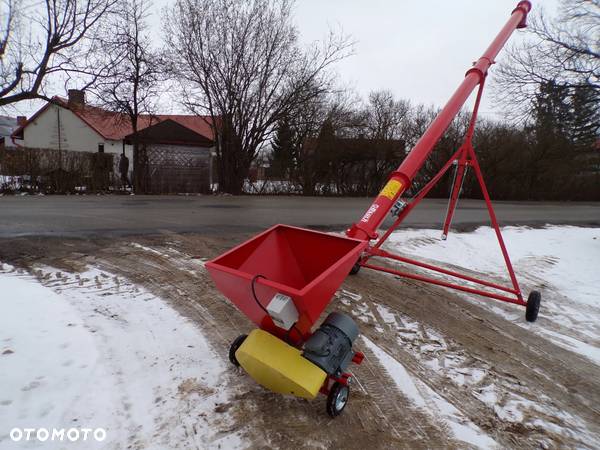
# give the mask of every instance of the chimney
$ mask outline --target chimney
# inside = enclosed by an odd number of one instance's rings
[[[17,119],[17,124],[18,126],[22,126],[26,124],[27,122],[27,117],[25,116],[17,116],[16,121]]]
[[[85,104],[85,93],[83,90],[73,89],[69,89],[68,92],[68,105],[69,107],[78,106],[84,106]]]

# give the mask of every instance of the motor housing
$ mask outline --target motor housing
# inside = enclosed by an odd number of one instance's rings
[[[331,376],[340,376],[348,366],[354,355],[352,348],[353,343],[359,334],[359,330],[354,320],[348,315],[337,312],[332,312],[305,343],[302,356],[310,361]]]

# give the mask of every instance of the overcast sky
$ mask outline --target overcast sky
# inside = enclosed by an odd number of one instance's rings
[[[341,79],[357,89],[364,97],[372,89],[389,89],[397,96],[428,105],[443,106],[457,87],[472,62],[478,59],[502,27],[517,4],[518,0],[425,0],[419,1],[395,0],[375,0],[359,1],[337,0],[298,0],[296,9],[297,23],[304,38],[308,40],[319,39],[330,26],[340,26],[357,41],[355,55],[340,63],[338,69]],[[502,110],[494,105],[489,92],[483,99],[482,112],[498,113]],[[553,12],[556,8],[557,0],[544,0],[544,8]],[[517,31],[508,43],[517,43],[523,40],[523,32]],[[543,2],[532,1],[534,9]]]
[[[518,2],[514,0],[423,0],[419,1],[393,0],[297,0],[295,10],[296,21],[304,43],[322,39],[330,28],[341,29],[356,42],[354,55],[339,63],[336,68],[341,83],[354,89],[365,98],[370,90],[389,89],[397,96],[428,105],[443,106],[460,82],[473,61],[478,59],[503,25]],[[152,26],[156,31],[155,36],[161,36],[160,12],[164,7],[172,4],[174,0],[154,0]],[[493,104],[492,97],[489,92],[483,98],[482,114],[500,118],[501,108]],[[544,0],[543,7],[549,12],[555,12],[558,0]],[[509,43],[519,43],[523,38],[523,32],[517,31]],[[175,112],[178,108],[175,101],[172,106],[165,105],[165,109]],[[24,105],[20,111],[30,114],[33,107]],[[534,11],[542,2],[534,0],[533,5]]]

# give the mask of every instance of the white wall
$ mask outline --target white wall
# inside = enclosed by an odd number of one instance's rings
[[[122,153],[122,140],[106,140],[71,111],[56,105],[51,105],[25,128],[22,146],[34,148],[46,148],[79,151],[98,152],[98,144],[104,144],[104,151],[108,153]],[[126,146],[126,154],[131,160],[132,154],[131,146]]]
[[[105,139],[88,126],[73,113],[69,110],[55,105],[50,105],[46,110],[25,128],[24,133],[24,146],[35,148],[46,148],[92,152],[96,152],[100,143],[105,144],[105,148],[110,146],[105,143]]]
[[[122,140],[106,140],[70,110],[55,105],[51,105],[24,129],[24,138],[20,145],[32,148],[45,148],[77,151],[98,152],[98,144],[104,144],[105,153],[121,154],[123,150]],[[129,168],[131,173],[133,162],[133,150],[131,145],[125,145],[125,152],[130,161]],[[118,172],[119,157],[115,157],[115,172]]]

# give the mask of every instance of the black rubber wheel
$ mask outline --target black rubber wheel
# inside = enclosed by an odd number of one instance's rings
[[[354,275],[358,273],[359,272],[361,267],[359,263],[360,262],[356,262],[351,269],[349,273],[350,275]]]
[[[531,322],[535,322],[537,319],[540,307],[541,301],[541,293],[537,291],[532,291],[529,295],[526,307],[526,321]]]
[[[229,359],[232,364],[238,367],[240,365],[236,358],[235,354],[239,347],[240,347],[247,337],[247,335],[240,335],[233,341],[230,347],[229,352]]]
[[[349,387],[338,382],[335,382],[332,387],[328,395],[326,408],[328,413],[332,418],[336,417],[341,414],[348,402],[349,398]]]

